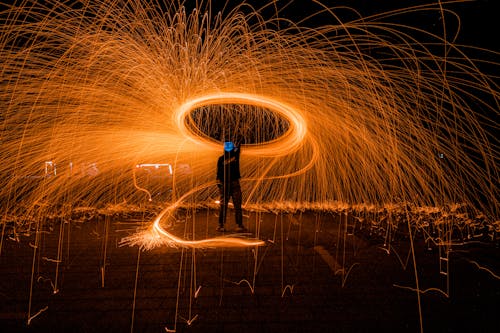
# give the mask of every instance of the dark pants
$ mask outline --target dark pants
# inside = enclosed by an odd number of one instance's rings
[[[238,180],[236,180],[219,187],[220,197],[220,202],[219,225],[224,226],[226,219],[228,202],[231,197],[234,206],[235,212],[235,221],[238,226],[243,226],[242,221],[242,207],[241,209],[242,201],[242,196],[240,184]]]

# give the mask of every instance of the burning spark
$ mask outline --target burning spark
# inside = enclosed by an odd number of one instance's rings
[[[213,183],[216,159],[222,152],[219,138],[211,135],[224,119],[215,117],[217,111],[231,119],[231,133],[244,136],[241,162],[243,191],[246,207],[290,206],[328,209],[336,202],[382,206],[392,203],[409,202],[419,206],[438,206],[457,202],[478,205],[486,214],[498,216],[498,139],[493,134],[498,128],[498,91],[492,77],[484,74],[466,54],[466,48],[415,27],[389,24],[391,16],[433,10],[441,12],[438,5],[421,6],[342,23],[331,7],[332,23],[313,29],[274,17],[267,20],[260,11],[243,4],[212,18],[209,3],[188,13],[183,6],[173,5],[166,9],[150,1],[82,1],[82,7],[57,0],[40,1],[26,0],[5,8],[1,13],[0,37],[2,125],[1,197],[7,211],[27,215],[24,206],[74,204],[83,201],[93,206],[109,202],[153,200],[153,194],[135,181],[135,166],[147,163],[171,165],[171,193],[166,206],[188,197],[194,203],[212,202],[217,190]],[[167,241],[187,246],[201,245],[176,239],[161,227],[157,217],[152,231]],[[92,176],[75,173],[76,166],[91,162],[100,169]],[[194,116],[201,109],[214,116],[197,123]],[[31,176],[43,172],[55,174],[36,183]],[[414,37],[424,34],[425,42]],[[248,111],[235,112],[236,106]],[[446,50],[436,51],[439,44]]]

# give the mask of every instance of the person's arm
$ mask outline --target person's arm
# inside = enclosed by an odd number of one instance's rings
[[[222,158],[219,158],[217,164],[217,177],[216,175],[217,184],[219,188],[222,187],[223,177],[223,171],[224,173],[223,166],[223,162]]]
[[[235,160],[235,166],[232,176],[233,174],[234,179],[238,179],[239,180],[241,176],[240,173],[240,154],[241,150],[239,144],[236,149],[235,147],[235,154],[234,152]]]
[[[241,150],[240,147],[240,142],[238,141],[235,143],[234,154],[239,161],[239,159]]]

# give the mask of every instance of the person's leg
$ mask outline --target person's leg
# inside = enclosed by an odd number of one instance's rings
[[[235,211],[235,221],[238,226],[242,228],[243,228],[242,215],[242,194],[240,185],[239,181],[233,181],[231,185],[232,198]]]
[[[219,225],[218,229],[221,230],[223,229],[225,224],[227,212],[227,206],[229,198],[229,193],[225,193],[224,188],[220,188],[219,190],[220,196],[220,202],[219,221]]]

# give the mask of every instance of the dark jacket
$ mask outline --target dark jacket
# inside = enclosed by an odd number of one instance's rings
[[[239,163],[240,151],[238,147],[229,152],[225,152],[222,156],[219,157],[217,164],[217,180],[221,183],[229,184],[231,182],[240,179],[240,170]]]

